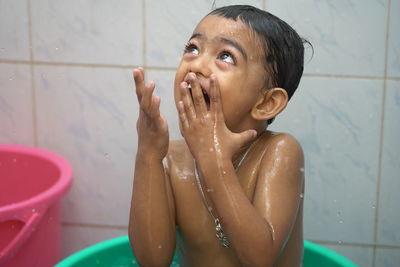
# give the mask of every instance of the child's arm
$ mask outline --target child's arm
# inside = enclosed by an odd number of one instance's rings
[[[182,101],[178,105],[179,114],[182,130],[185,140],[199,167],[207,188],[212,189],[209,195],[219,215],[225,233],[242,266],[273,266],[291,233],[301,200],[300,196],[303,186],[303,176],[300,170],[303,166],[303,156],[299,144],[288,136],[271,146],[263,157],[256,187],[253,203],[248,199],[243,190],[236,175],[232,161],[232,157],[239,147],[248,142],[255,137],[255,131],[249,130],[239,134],[233,133],[226,127],[220,101],[219,89],[215,76],[212,75],[210,92],[211,110],[207,112],[200,86],[195,78],[189,82],[192,86],[193,102],[185,82],[181,84]]]
[[[142,68],[134,69],[134,75],[136,91],[140,105],[140,112],[137,124],[138,140],[138,144],[134,175],[134,179],[129,226],[129,234],[131,245],[137,260],[143,266],[169,266],[174,254],[175,246],[175,212],[169,180],[164,169],[162,162],[168,151],[169,140],[167,123],[159,113],[160,98],[152,95],[155,87],[152,81],[147,88],[144,82],[144,72]]]

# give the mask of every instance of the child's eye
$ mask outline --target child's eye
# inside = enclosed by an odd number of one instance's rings
[[[185,45],[184,53],[189,53],[197,55],[199,54],[199,51],[196,45],[188,43],[188,44]]]
[[[235,60],[234,56],[230,53],[225,51],[226,52],[221,53],[220,58],[223,61],[230,64],[235,64]]]

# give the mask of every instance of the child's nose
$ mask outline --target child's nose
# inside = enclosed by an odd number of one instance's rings
[[[212,73],[211,66],[211,59],[209,56],[205,55],[201,55],[191,62],[190,68],[190,72],[194,72],[197,75],[201,75],[208,78]]]

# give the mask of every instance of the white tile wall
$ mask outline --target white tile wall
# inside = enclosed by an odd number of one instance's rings
[[[65,211],[64,221],[73,222],[98,224],[127,225],[130,202],[133,163],[136,149],[136,132],[137,102],[132,83],[132,75],[130,70],[121,69],[41,66],[36,68],[34,80],[37,92],[37,108],[38,146],[55,151],[68,158],[74,168],[74,184],[65,204]]]
[[[34,145],[33,121],[34,117],[32,115],[32,101],[31,80],[30,67],[27,65],[5,64],[0,64],[0,143],[15,143],[27,145]]]
[[[391,248],[378,248],[376,252],[375,266],[378,267],[398,267],[400,264],[400,249],[396,248],[397,249]]]
[[[56,152],[70,161],[74,169],[73,187],[63,202],[63,256],[105,239],[126,234],[131,193],[132,177],[137,141],[135,126],[138,110],[130,66],[143,65],[146,69],[146,80],[156,81],[156,94],[161,95],[161,111],[168,121],[171,139],[180,138],[173,94],[174,69],[177,65],[184,45],[198,21],[211,10],[213,0],[179,1],[132,0],[100,1],[0,0],[0,142],[37,145]],[[399,142],[400,128],[397,117],[400,104],[400,67],[399,0],[335,1],[300,0],[295,2],[287,0],[261,0],[231,1],[216,1],[217,6],[246,3],[262,7],[284,19],[314,45],[315,55],[306,65],[306,75],[288,107],[273,123],[272,129],[291,132],[302,143],[306,156],[305,238],[322,241],[329,247],[348,257],[361,266],[400,266],[399,252],[400,248],[398,205]],[[388,78],[384,88],[385,62]],[[388,15],[389,19],[388,41],[386,39]],[[34,57],[30,63],[30,46]],[[381,136],[384,144],[380,155]],[[33,71],[33,87],[31,83],[31,67]],[[379,199],[375,198],[379,187]]]
[[[348,0],[328,1],[304,0],[296,1],[296,4],[289,0],[267,0],[267,10],[283,19],[295,28],[301,36],[306,38],[313,44],[315,53],[313,58],[306,68],[306,73],[315,73],[349,75],[376,76],[383,77],[384,69],[384,57],[386,28],[387,6],[387,0],[346,1]]]
[[[28,5],[27,7],[28,0],[20,0],[16,1],[4,0],[0,0],[0,16],[1,20],[0,33],[0,59],[29,60],[30,58],[28,19]]]
[[[400,233],[399,229],[400,223],[400,209],[398,206],[400,202],[400,196],[397,191],[400,187],[400,155],[399,151],[400,147],[399,135],[400,131],[400,121],[398,116],[400,113],[400,82],[388,81],[387,86],[385,109],[385,118],[382,160],[382,171],[379,210],[378,233],[378,244],[395,245],[400,246]]]
[[[371,247],[361,247],[346,245],[332,245],[322,244],[323,246],[328,248],[344,256],[359,266],[366,267],[370,267],[374,266],[373,259],[374,249]]]
[[[34,53],[34,59],[40,61],[86,63],[130,65],[141,65],[143,61],[142,50],[142,29],[142,1],[136,0],[122,0],[112,1],[78,0],[67,1],[59,0],[36,0],[31,2],[32,8],[32,37]]]
[[[400,78],[400,20],[400,16],[397,14],[400,14],[400,0],[392,0],[391,3],[389,31],[388,46],[388,56],[387,73],[388,77],[395,77]]]

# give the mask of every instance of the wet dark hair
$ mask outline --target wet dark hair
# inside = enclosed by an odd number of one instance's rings
[[[285,89],[290,100],[298,86],[304,69],[304,43],[308,43],[312,47],[308,41],[300,37],[294,29],[282,20],[268,12],[249,5],[232,5],[215,9],[207,15],[215,15],[230,19],[237,21],[238,18],[250,28],[258,34],[261,40],[265,45],[264,49],[265,55],[267,75],[272,77],[266,77],[266,78],[267,86],[278,87]],[[273,119],[270,119],[267,124],[272,123]]]

